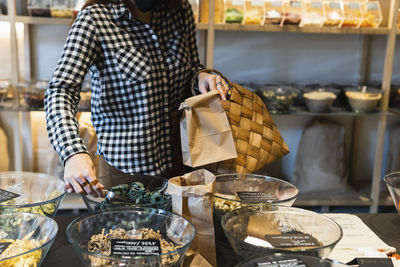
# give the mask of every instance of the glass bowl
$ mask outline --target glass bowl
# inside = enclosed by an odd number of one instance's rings
[[[364,87],[360,90],[359,88],[347,88],[345,94],[350,105],[352,109],[355,113],[369,113],[375,111],[382,97],[382,90],[375,88],[368,88]]]
[[[315,90],[308,89],[306,88],[303,93],[303,97],[306,104],[307,108],[310,112],[319,113],[324,113],[329,112],[340,90],[335,89],[331,88],[319,88]]]
[[[40,266],[54,241],[58,231],[58,224],[51,218],[41,215],[29,213],[18,212],[13,214],[0,214],[0,242],[8,242],[12,243],[0,254],[0,266]]]
[[[226,213],[244,206],[265,204],[263,205],[277,204],[287,206],[292,206],[299,192],[295,186],[288,182],[273,177],[251,174],[226,174],[216,176],[216,182],[214,198],[214,209],[221,218]]]
[[[272,254],[278,252],[291,252],[309,255],[319,257],[327,257],[331,251],[341,238],[343,234],[340,226],[330,218],[311,211],[297,208],[281,206],[261,206],[245,207],[241,208],[228,213],[223,217],[221,223],[225,234],[234,251],[239,258],[243,259],[254,256],[262,256]],[[294,234],[308,235],[310,241],[312,237],[315,239],[314,243],[301,243],[306,245],[295,246],[291,243],[284,245],[270,243],[271,239],[277,241],[277,237],[284,239]]]
[[[64,182],[57,178],[56,177],[40,173],[28,172],[2,172],[0,175],[0,189],[20,195],[17,197],[6,201],[0,202],[0,213],[29,212],[47,216],[54,217],[62,200],[65,197],[66,193],[64,189]]]
[[[396,172],[392,173],[385,175],[384,180],[386,184],[391,195],[392,199],[399,214],[400,214],[400,172]]]
[[[133,208],[131,209],[122,209],[104,212],[80,217],[71,222],[67,228],[67,239],[72,244],[80,259],[87,266],[179,266],[196,233],[195,229],[191,222],[180,216],[164,210],[145,208]],[[106,252],[109,256],[100,254],[100,252],[89,251],[88,243],[94,235],[104,234],[108,236],[109,240],[114,238],[110,232],[118,228],[127,233],[118,237],[118,239],[147,239],[151,237],[147,234],[143,234],[144,228],[151,229],[160,233],[162,239],[169,242],[171,246],[169,252],[163,249],[163,240],[161,245],[162,253],[159,255],[141,256],[132,256],[124,258],[110,254],[110,249]],[[152,239],[160,239],[160,236],[153,236]],[[110,244],[110,241],[103,239],[105,243]]]
[[[126,184],[129,189],[133,181],[140,181],[143,185],[145,190],[147,190],[150,192],[158,191],[162,194],[163,198],[157,198],[156,200],[146,201],[140,201],[140,203],[134,203],[133,201],[126,197],[123,198],[121,202],[119,198],[115,198],[112,202],[108,201],[104,198],[98,197],[97,198],[89,195],[81,195],[88,209],[91,213],[102,211],[107,211],[124,207],[142,207],[160,209],[166,210],[170,210],[172,205],[172,200],[171,196],[164,193],[167,187],[168,183],[168,179],[161,177],[157,176],[145,175],[133,175],[131,176],[124,176],[117,179],[120,184],[116,186],[111,187],[111,185],[103,184],[107,188],[115,188],[119,187],[123,184]],[[125,196],[128,192],[126,191],[120,191],[116,193]]]
[[[284,113],[288,113],[293,103],[293,101],[298,95],[298,91],[296,88],[289,86],[277,86],[270,85],[268,86],[264,86],[260,88],[259,92],[270,113],[275,114]]]
[[[319,267],[342,267],[349,266],[344,264],[328,259],[319,258],[305,255],[293,254],[285,253],[287,254],[281,253],[276,253],[272,255],[268,255],[260,257],[252,258],[245,260],[236,265],[236,267],[243,267],[266,266],[278,266],[273,264],[282,264],[280,266],[296,266]]]

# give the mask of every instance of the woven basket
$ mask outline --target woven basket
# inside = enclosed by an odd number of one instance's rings
[[[226,112],[231,126],[233,137],[235,143],[238,156],[237,158],[209,165],[206,167],[211,171],[217,173],[253,173],[275,160],[289,153],[289,149],[284,141],[267,108],[259,96],[243,87],[228,80],[223,74],[216,70],[212,69],[201,70],[218,74],[227,82],[230,88],[230,98],[226,101],[221,101],[222,105]],[[195,82],[193,80],[192,89],[194,91]]]

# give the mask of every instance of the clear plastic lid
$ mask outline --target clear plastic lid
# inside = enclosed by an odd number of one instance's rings
[[[362,3],[358,1],[359,2],[345,2],[343,3],[344,11],[344,20],[342,24],[342,27],[359,27],[363,19],[363,16]]]
[[[225,23],[241,23],[243,22],[244,12],[244,0],[225,0],[225,17],[224,19]]]
[[[302,2],[300,1],[296,1],[292,0],[290,1],[285,1],[284,4],[284,12],[283,25],[299,25],[301,21],[302,17]]]
[[[340,27],[344,19],[344,10],[343,5],[341,1],[332,1],[328,2],[323,3],[325,11],[325,15],[324,26],[333,26]]]
[[[364,14],[360,27],[367,27],[378,28],[383,20],[381,11],[380,2],[376,1],[372,2],[362,3],[364,11],[363,14]]]
[[[282,0],[266,0],[265,3],[265,7],[264,24],[267,25],[280,25],[282,21],[283,17],[283,4]]]
[[[246,0],[245,3],[245,12],[243,24],[253,24],[260,25],[263,23],[264,11],[264,1],[262,0]]]
[[[305,1],[303,2],[302,11],[302,19],[300,24],[301,28],[303,26],[312,26],[321,27],[323,24],[325,19],[324,16],[324,9],[323,2],[321,1],[316,1],[310,0],[312,1]]]

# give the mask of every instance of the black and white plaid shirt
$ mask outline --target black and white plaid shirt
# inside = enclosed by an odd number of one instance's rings
[[[88,152],[79,135],[76,112],[82,81],[90,68],[92,83],[91,117],[98,139],[97,153],[104,156],[108,163],[126,173],[160,174],[164,170],[172,167],[170,136],[171,127],[169,119],[170,112],[176,110],[189,89],[190,80],[196,71],[202,68],[198,58],[195,24],[190,4],[186,3],[181,8],[168,9],[162,0],[154,10],[150,25],[134,19],[122,0],[113,0],[109,5],[93,5],[81,11],[71,29],[62,54],[45,95],[45,105],[48,135],[53,146],[63,162],[75,153]]]

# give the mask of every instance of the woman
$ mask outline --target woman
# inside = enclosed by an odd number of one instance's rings
[[[102,196],[104,187],[98,180],[95,174],[94,166],[78,133],[78,124],[75,117],[82,80],[90,68],[92,83],[92,93],[91,116],[98,140],[97,151],[111,167],[127,174],[165,175],[174,169],[173,137],[171,120],[180,103],[188,96],[191,81],[203,67],[199,61],[197,49],[195,24],[190,4],[179,0],[88,0],[79,14],[71,28],[62,54],[45,95],[45,105],[48,135],[51,142],[65,166],[64,180],[69,192]],[[198,75],[198,90],[202,93],[217,89],[224,101],[228,88],[221,77],[201,71]]]

